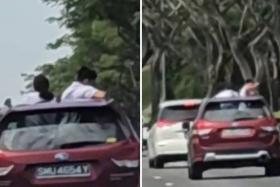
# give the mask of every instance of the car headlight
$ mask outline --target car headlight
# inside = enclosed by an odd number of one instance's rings
[[[120,160],[112,159],[112,162],[118,166],[119,167],[135,168],[139,167],[139,160]]]
[[[264,131],[269,132],[279,132],[280,130],[279,131],[279,126],[263,126],[260,128]]]
[[[6,176],[14,167],[14,165],[9,165],[11,166],[4,167],[0,167],[0,176]]]

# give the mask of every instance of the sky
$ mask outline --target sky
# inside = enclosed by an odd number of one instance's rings
[[[9,97],[16,103],[20,101],[20,91],[24,89],[25,84],[21,75],[23,73],[32,73],[37,66],[41,64],[52,62],[61,57],[63,57],[70,53],[70,49],[65,48],[58,50],[47,50],[46,45],[50,42],[54,41],[65,33],[65,29],[61,28],[56,24],[51,24],[46,21],[47,18],[51,16],[59,16],[59,9],[46,5],[40,0],[0,0],[0,89],[0,104],[1,106],[5,99]]]

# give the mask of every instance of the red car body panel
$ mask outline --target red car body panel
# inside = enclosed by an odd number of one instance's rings
[[[51,164],[66,164],[57,162],[54,158],[54,155],[62,151],[58,150],[34,152],[1,152],[0,166],[6,166],[12,164],[16,167],[6,176],[0,178],[0,185],[2,181],[9,181],[12,183],[8,186],[15,187],[19,186],[24,187],[43,186],[58,187],[67,185],[83,187],[100,186],[117,186],[121,185],[136,186],[139,182],[139,171],[137,168],[133,169],[124,167],[120,168],[113,163],[112,159],[121,160],[135,160],[139,159],[139,152],[136,148],[138,147],[138,143],[129,141],[124,141],[113,145],[99,146],[101,147],[84,148],[64,150],[62,152],[66,152],[70,155],[70,159],[65,163],[74,163],[85,162],[90,164],[92,168],[92,173],[90,177],[51,179],[35,179],[35,170],[36,166]]]
[[[232,154],[239,154],[263,150],[267,151],[270,155],[272,159],[280,159],[280,154],[279,131],[273,131],[269,132],[264,130],[264,128],[270,128],[277,129],[278,123],[276,119],[272,116],[264,118],[247,120],[240,120],[232,122],[228,121],[224,122],[218,121],[210,121],[205,119],[199,118],[195,121],[189,141],[189,158],[191,163],[203,163],[206,153],[225,154],[223,155]],[[250,130],[250,134],[245,136],[223,137],[221,133],[225,130],[231,130],[234,129],[246,129]],[[199,132],[203,132],[200,135]],[[229,164],[230,167],[230,161]]]
[[[227,122],[213,122],[202,120],[198,120],[195,126],[199,129],[207,129],[211,128],[211,132],[207,135],[203,137],[196,135],[192,136],[190,146],[194,153],[190,155],[192,155],[192,159],[198,162],[203,160],[205,153],[210,152],[234,152],[235,149],[239,152],[256,149],[257,150],[263,149],[268,150],[275,158],[279,157],[280,150],[279,143],[279,135],[277,132],[269,133],[262,130],[261,127],[266,126],[277,125],[276,119],[272,118],[267,119],[263,119],[246,121],[241,121],[237,122],[239,126],[233,128],[249,128],[253,131],[250,136],[243,137],[241,136],[237,136],[233,138],[222,138],[221,135],[222,131],[226,129],[232,129],[231,123]]]
[[[102,187],[130,186],[135,187],[139,185],[140,167],[139,168],[140,152],[140,147],[139,140],[133,136],[129,138],[115,143],[109,144],[89,146],[80,148],[63,149],[55,150],[33,151],[8,151],[0,150],[0,167],[14,166],[8,174],[4,176],[0,176],[0,186],[15,187],[64,187],[68,185],[75,187],[91,187],[95,186]],[[66,177],[47,179],[36,179],[36,167],[40,166],[78,164],[76,163],[86,163],[90,165],[91,171],[90,176],[82,177]],[[55,155],[59,153],[66,153],[70,157],[65,161],[59,161],[55,159]],[[139,163],[134,166],[121,166],[116,164],[115,161],[122,162],[134,162]],[[67,108],[72,106],[68,104]]]

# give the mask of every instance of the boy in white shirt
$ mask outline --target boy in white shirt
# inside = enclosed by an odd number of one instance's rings
[[[78,99],[102,99],[106,97],[106,92],[98,89],[93,86],[94,83],[97,77],[97,73],[93,70],[90,69],[86,67],[82,67],[78,72],[77,77],[77,81],[74,81],[63,93],[61,97],[61,100]]]

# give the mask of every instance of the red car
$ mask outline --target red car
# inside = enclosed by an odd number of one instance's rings
[[[253,97],[249,98],[216,98],[205,100],[201,106],[197,118],[192,127],[188,146],[189,150],[188,158],[189,162],[189,179],[201,179],[205,170],[212,168],[229,168],[253,166],[265,167],[265,174],[268,176],[276,176],[280,174],[280,169],[279,160],[280,156],[279,129],[277,120],[273,116],[262,97]]]
[[[68,185],[72,187],[91,187],[95,186],[102,187],[131,186],[137,187],[139,184],[139,160],[140,156],[139,147],[139,140],[136,133],[124,113],[110,101],[82,101],[58,103],[51,103],[39,104],[31,106],[19,106],[11,109],[2,119],[0,129],[1,133],[0,142],[0,186],[13,187],[64,187]]]

